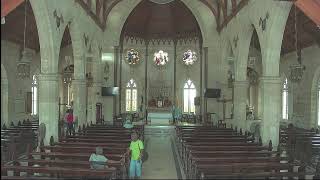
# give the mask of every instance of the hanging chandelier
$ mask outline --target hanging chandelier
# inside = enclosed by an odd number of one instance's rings
[[[71,84],[73,79],[74,69],[74,65],[72,64],[70,65],[71,58],[70,56],[66,56],[65,58],[67,63],[67,66],[64,68],[63,73],[63,82],[66,84]]]
[[[17,74],[18,78],[23,79],[29,78],[30,76],[30,63],[33,57],[33,53],[29,51],[26,50],[26,37],[27,13],[27,0],[25,2],[25,11],[24,28],[24,38],[23,42],[24,42],[21,59],[20,60],[17,64]]]
[[[302,63],[301,48],[302,47],[298,46],[298,36],[297,19],[297,10],[295,5],[295,44],[297,59],[298,63],[296,64],[291,65],[289,69],[289,77],[291,81],[296,83],[301,81],[305,68],[304,64],[303,66]]]

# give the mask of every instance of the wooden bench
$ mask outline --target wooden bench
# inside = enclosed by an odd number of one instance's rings
[[[257,176],[257,178],[261,176],[261,174],[257,174],[253,175],[252,173],[248,176],[246,176],[248,170],[265,171],[270,171],[263,175],[267,177],[272,176],[271,172],[281,170],[292,171],[294,165],[287,163],[280,163],[280,157],[278,157],[279,153],[271,151],[272,147],[271,141],[268,147],[264,147],[259,143],[254,143],[251,141],[247,141],[247,131],[245,136],[238,134],[236,130],[225,128],[212,128],[210,131],[208,127],[176,127],[177,137],[180,141],[181,147],[181,151],[180,151],[183,164],[187,173],[187,178],[201,178],[200,175],[204,178],[213,177],[213,175],[219,175],[219,177],[244,177]],[[290,174],[289,177],[297,175],[298,174]],[[280,176],[278,173],[274,176]],[[198,133],[195,136],[194,132]],[[206,133],[208,132],[215,132],[213,133]]]

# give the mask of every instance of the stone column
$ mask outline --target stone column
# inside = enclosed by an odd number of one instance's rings
[[[1,128],[5,123],[7,127],[11,124],[9,124],[9,116],[8,118],[9,111],[8,107],[9,103],[8,98],[8,80],[3,78],[1,78]]]
[[[237,126],[239,132],[240,127],[241,128],[243,133],[246,129],[246,105],[247,97],[248,81],[235,81],[234,84],[234,126]]]
[[[86,124],[86,96],[87,98],[86,89],[87,91],[86,84],[86,80],[84,79],[75,79],[72,81],[74,92],[74,110],[73,114],[77,117],[78,121],[78,126],[82,126],[85,122]],[[77,126],[76,128],[78,128]]]
[[[261,131],[262,141],[263,145],[268,145],[271,139],[274,151],[277,147],[279,142],[279,126],[281,115],[281,95],[280,91],[281,83],[280,77],[276,76],[265,76],[261,78],[260,79],[261,88],[262,94],[262,118]]]
[[[96,103],[100,101],[98,100],[101,99],[101,88],[102,82],[101,84],[102,79],[101,68],[101,60],[99,60],[98,55],[97,57],[93,58],[92,65],[92,70],[93,82],[92,87],[88,87],[88,114],[87,123],[91,124],[91,120],[94,125],[96,122]]]
[[[39,124],[44,123],[46,127],[46,132],[44,140],[44,145],[49,145],[51,135],[52,136],[53,136],[55,142],[58,141],[58,122],[59,112],[58,107],[59,102],[58,79],[59,75],[57,74],[40,74],[39,77]]]

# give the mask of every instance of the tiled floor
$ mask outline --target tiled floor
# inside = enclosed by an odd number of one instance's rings
[[[145,126],[145,142],[146,150],[149,154],[149,158],[143,165],[142,179],[178,179],[176,168],[175,160],[173,156],[174,155],[172,149],[171,143],[171,139],[172,131],[174,131],[174,126]]]

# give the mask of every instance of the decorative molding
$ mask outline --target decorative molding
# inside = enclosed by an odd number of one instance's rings
[[[60,17],[58,14],[56,8],[53,12],[53,15],[56,20],[57,29],[61,30],[60,29],[60,25],[64,23],[64,21],[62,13],[60,13]]]
[[[262,19],[260,16],[259,22],[259,26],[261,26],[263,32],[264,31],[265,31],[267,25],[267,21],[269,18],[269,12],[267,12],[265,18]]]

